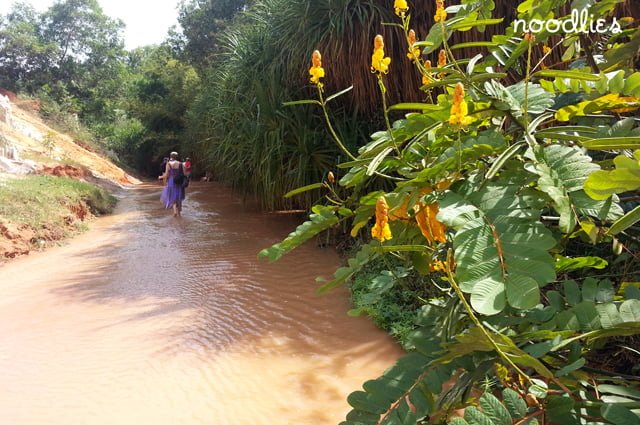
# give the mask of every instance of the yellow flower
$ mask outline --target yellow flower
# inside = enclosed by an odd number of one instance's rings
[[[435,23],[443,22],[446,20],[447,16],[447,12],[445,11],[444,4],[444,0],[436,0],[436,10],[434,18]]]
[[[552,49],[547,44],[543,44],[542,48],[544,56],[551,52]]]
[[[509,371],[506,367],[499,363],[495,363],[494,365],[495,373],[496,371],[496,376],[504,386],[508,386],[509,384],[513,382],[513,380],[510,375]]]
[[[392,239],[392,234],[388,222],[388,206],[384,197],[382,196],[377,199],[376,205],[376,222],[374,226],[371,231],[372,237],[382,242]]]
[[[387,73],[389,65],[392,60],[388,57],[384,57],[384,43],[383,39],[381,35],[376,35],[374,39],[374,50],[372,55],[371,70],[373,72]]]
[[[446,269],[444,262],[440,261],[441,260],[437,260],[429,264],[429,271],[432,272],[445,271]]]
[[[395,0],[394,2],[395,14],[403,18],[405,14],[408,10],[407,0]]]
[[[434,81],[432,76],[430,72],[425,72],[427,73],[422,75],[422,84],[425,85],[430,83]],[[424,69],[428,69],[432,67],[431,61],[429,60],[425,60],[424,65]]]
[[[447,264],[444,262],[440,260],[432,260],[432,261],[429,265],[429,271],[433,273],[434,272],[445,272],[447,269]],[[456,265],[455,261],[452,257],[451,260],[449,264],[448,263],[449,269],[449,270],[454,271],[456,267]]]
[[[310,82],[319,86],[322,87],[322,84],[319,79],[325,77],[325,72],[323,68],[322,69],[321,55],[319,51],[315,50],[312,55],[312,65],[309,71],[310,76],[311,74]]]
[[[459,82],[455,86],[453,98],[453,102],[450,113],[449,123],[454,125],[457,124],[463,126],[470,124],[474,119],[468,116],[468,107],[466,102],[464,99],[465,95],[463,83]]]
[[[436,218],[439,211],[439,207],[438,203],[433,203],[425,205],[421,203],[414,206],[415,217],[419,228],[424,237],[431,243],[437,242],[446,243],[446,238],[445,234],[446,226]]]
[[[416,37],[415,30],[411,29],[408,34],[408,39],[407,39],[409,46],[409,52],[406,56],[411,60],[416,60],[420,58],[421,53],[419,48],[413,46],[417,42]]]
[[[438,56],[438,68],[444,68],[447,64],[447,57],[445,49],[441,49]],[[437,74],[438,78],[442,78],[447,75],[446,74],[445,72],[441,72]]]

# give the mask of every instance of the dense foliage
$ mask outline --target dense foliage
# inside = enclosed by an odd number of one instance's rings
[[[96,0],[68,0],[56,3],[43,13],[39,13],[26,3],[16,3],[11,12],[0,21],[0,87],[13,91],[50,98],[65,106],[68,113],[76,113],[87,119],[94,119],[105,114],[109,117],[118,98],[119,86],[125,67],[124,61],[125,53],[120,33],[123,23],[105,16]]]
[[[123,22],[106,17],[96,0],[66,0],[57,2],[44,12],[38,12],[26,3],[16,3],[8,14],[0,19],[0,88],[18,93],[23,96],[38,98],[39,112],[53,124],[95,148],[111,151],[124,162],[148,174],[155,174],[162,155],[188,145],[184,139],[185,113],[191,103],[199,81],[196,71],[176,54],[167,44],[137,48],[129,52],[125,51],[121,34]]]
[[[451,34],[498,24],[502,19],[492,17],[493,0],[463,0],[461,5],[447,7],[438,0],[433,24],[422,42],[411,34],[413,2],[395,1],[396,29],[406,41],[404,48],[416,71],[400,78],[421,78],[424,101],[387,106],[387,79],[401,59],[385,55],[385,39],[376,37],[371,62],[360,65],[369,68],[380,90],[386,126],[354,154],[333,131],[330,135],[351,160],[340,165],[344,172],[337,184],[331,177],[292,192],[296,195],[310,189],[326,191],[327,205],[316,205],[309,219],[280,243],[260,253],[274,261],[320,232],[352,222],[352,237],[370,228],[371,238],[322,286],[323,291],[352,279],[382,259],[391,258],[368,286],[369,298],[378,299],[407,284],[407,276],[418,274],[423,287],[417,329],[408,340],[415,349],[377,379],[371,380],[347,398],[353,409],[343,424],[536,424],[541,423],[630,425],[640,423],[640,388],[637,384],[638,336],[640,332],[640,295],[637,257],[640,214],[637,193],[639,186],[640,128],[634,114],[640,107],[640,73],[637,69],[640,32],[631,26],[633,19],[619,19],[620,31],[550,33],[516,33],[513,22],[506,22],[504,33],[463,45],[485,49],[487,53],[462,59],[457,45],[451,45]],[[589,16],[609,22],[619,1],[524,0],[517,7],[519,20],[570,20],[567,8],[586,9]],[[328,107],[335,96],[325,96],[326,84],[332,77],[315,55],[310,73],[320,99],[291,102],[289,107],[314,107],[324,112],[329,126]],[[387,181],[388,190],[372,190],[371,179]],[[426,62],[424,54],[440,51],[437,65]],[[330,62],[333,52],[323,48],[322,62]],[[617,366],[605,358],[611,355],[623,359]],[[393,122],[391,115],[400,111],[406,114]],[[553,52],[561,61],[550,62]]]

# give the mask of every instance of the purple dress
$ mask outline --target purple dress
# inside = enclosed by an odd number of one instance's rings
[[[161,201],[165,204],[165,208],[170,208],[173,204],[177,204],[177,206],[181,206],[182,202],[185,198],[185,192],[184,188],[180,185],[174,183],[174,178],[179,172],[179,168],[174,169],[170,167],[166,185],[161,195]]]

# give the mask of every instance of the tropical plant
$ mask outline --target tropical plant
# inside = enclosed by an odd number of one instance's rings
[[[513,21],[488,41],[464,42],[464,47],[485,48],[488,54],[461,60],[450,38],[457,31],[481,30],[502,21],[491,17],[492,0],[463,0],[460,5],[446,7],[443,0],[435,0],[434,24],[421,42],[411,33],[412,3],[396,0],[393,7],[400,23],[393,24],[406,42],[404,49],[423,83],[421,88],[426,101],[387,105],[387,79],[400,59],[386,56],[384,40],[376,37],[370,64],[371,78],[379,88],[386,128],[373,134],[369,143],[349,155],[354,159],[339,165],[346,172],[339,181],[340,191],[329,180],[291,192],[296,195],[307,189],[325,189],[327,205],[314,205],[310,218],[281,242],[259,253],[273,261],[325,230],[350,223],[352,237],[370,228],[371,239],[328,280],[322,280],[321,292],[343,284],[378,259],[392,256],[403,263],[403,270],[421,273],[425,296],[410,346],[416,347],[378,378],[368,381],[347,399],[353,409],[342,424],[536,424],[541,423],[630,425],[640,423],[640,390],[630,362],[618,369],[600,367],[596,359],[611,342],[637,357],[637,336],[640,332],[640,294],[637,269],[619,272],[615,255],[602,248],[606,243],[636,258],[638,210],[632,206],[638,186],[638,154],[628,151],[640,148],[637,121],[632,114],[640,105],[640,74],[636,69],[640,32],[621,19],[621,30],[600,34],[516,33]],[[568,6],[585,10],[594,19],[610,20],[618,1],[525,0],[518,5],[518,18],[569,20]],[[327,111],[330,96],[324,98],[325,82],[332,74],[309,70],[321,100],[297,101]],[[381,271],[376,296],[402,283],[403,273],[392,267]],[[371,190],[371,180],[388,180],[388,190]],[[564,59],[553,66],[546,60],[554,50]],[[424,54],[438,51],[438,65],[428,62]],[[323,59],[330,61],[332,50],[323,51]]]

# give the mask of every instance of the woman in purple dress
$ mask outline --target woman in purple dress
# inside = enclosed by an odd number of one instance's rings
[[[165,170],[162,176],[165,186],[161,196],[161,200],[167,209],[173,206],[174,217],[181,217],[182,202],[185,198],[185,191],[182,184],[176,184],[173,179],[180,173],[181,163],[178,159],[178,152],[171,152],[169,160],[166,165]]]

